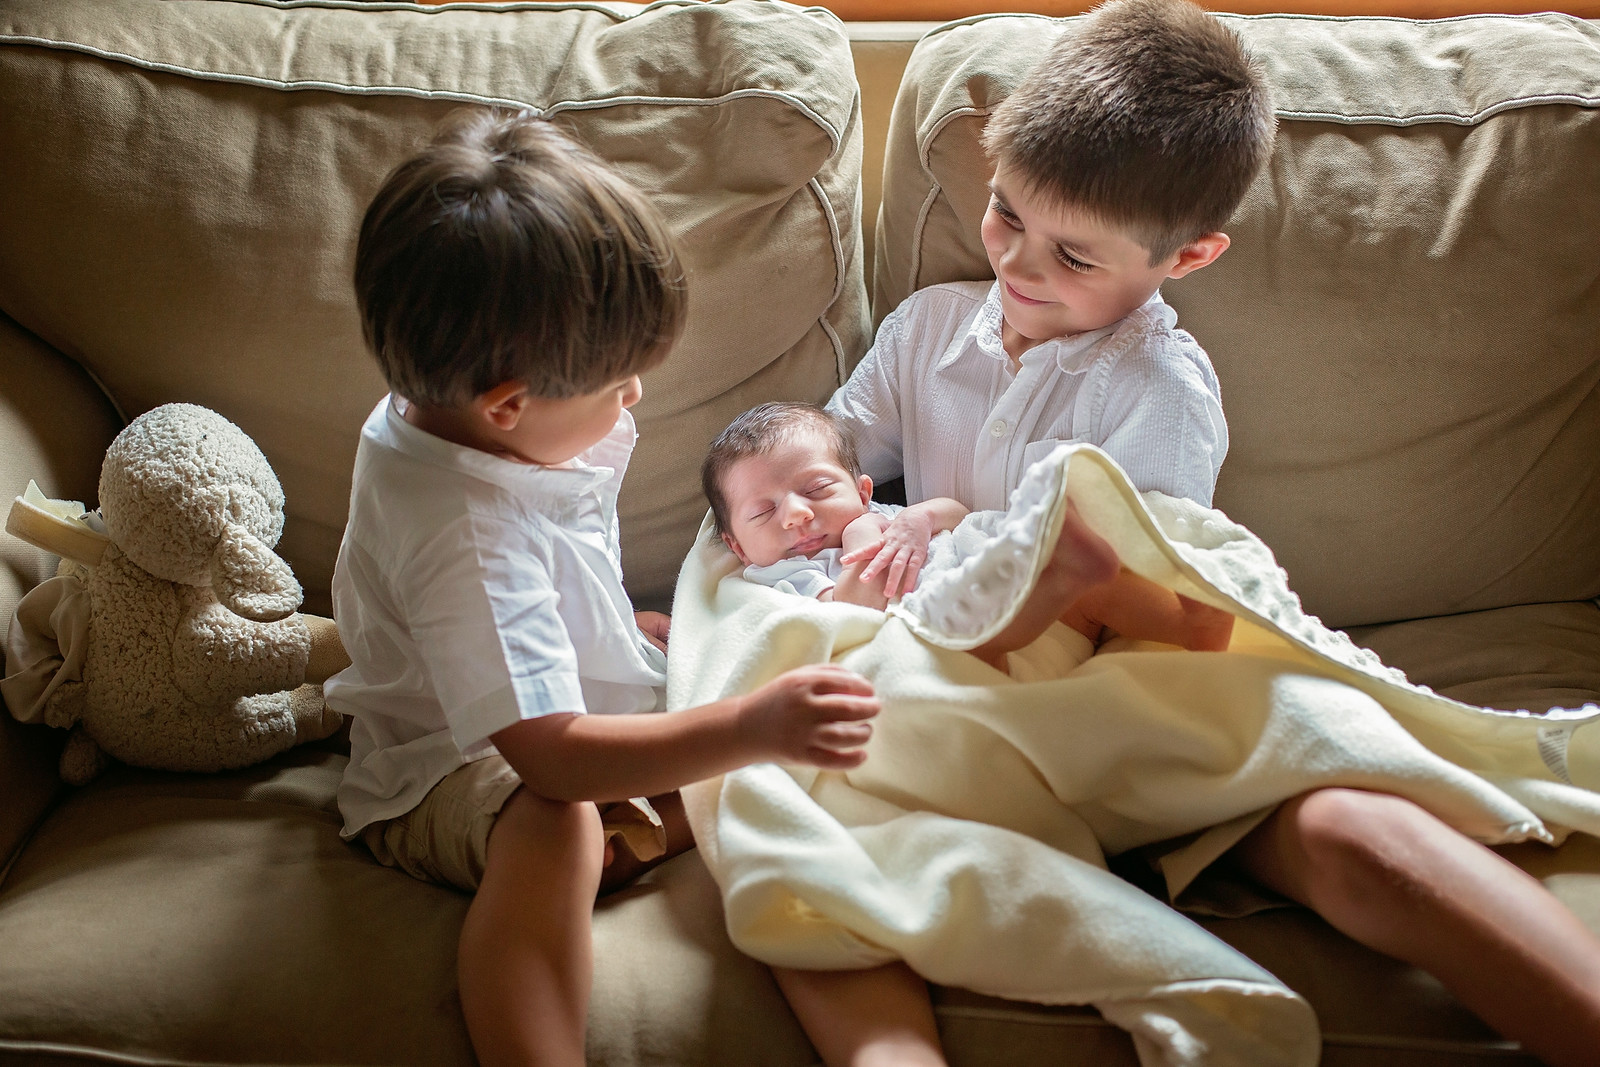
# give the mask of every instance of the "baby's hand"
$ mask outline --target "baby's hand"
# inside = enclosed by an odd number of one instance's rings
[[[830,664],[818,664],[788,671],[746,697],[740,718],[764,758],[840,770],[859,766],[866,758],[864,748],[873,730],[869,721],[881,708],[870,683],[860,675]]]
[[[847,566],[871,557],[871,562],[860,572],[860,580],[871,584],[880,574],[885,575],[883,582],[883,595],[890,600],[915,588],[921,569],[927,558],[929,545],[935,532],[933,522],[927,514],[915,509],[907,509],[894,517],[884,529],[876,543],[854,547],[840,556],[840,564]]]
[[[667,647],[671,622],[670,616],[659,612],[649,611],[634,612],[637,626],[651,644],[663,652],[667,652]]]

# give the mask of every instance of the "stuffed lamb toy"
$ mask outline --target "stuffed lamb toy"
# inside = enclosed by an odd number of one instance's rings
[[[73,730],[60,759],[61,776],[71,784],[86,784],[114,759],[145,768],[204,772],[243,767],[336,731],[342,719],[323,705],[319,683],[349,663],[331,620],[296,613],[303,594],[288,565],[272,551],[284,525],[283,492],[263,453],[241,429],[211,410],[188,404],[167,404],[138,417],[119,434],[107,452],[99,481],[100,514],[82,515],[82,505],[45,499],[34,486],[13,504],[7,529],[64,559],[59,573],[24,597],[8,634],[6,676],[0,686],[15,717]]]

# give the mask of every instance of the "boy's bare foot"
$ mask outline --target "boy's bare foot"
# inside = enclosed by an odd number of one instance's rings
[[[1119,557],[1110,544],[1089,528],[1073,506],[1069,504],[1053,554],[1039,580],[1038,588],[1057,598],[1058,614],[1089,589],[1113,580],[1120,571]]]
[[[1087,591],[1112,581],[1120,572],[1120,561],[1113,547],[1090,529],[1074,508],[1069,504],[1055,548],[1028,597],[1015,617],[995,638],[969,651],[1002,671],[1006,653],[1025,647],[1040,635]]]
[[[1226,651],[1229,645],[1234,624],[1234,615],[1194,600],[1181,594],[1176,594],[1182,611],[1186,638],[1182,645],[1187,649],[1197,651]]]

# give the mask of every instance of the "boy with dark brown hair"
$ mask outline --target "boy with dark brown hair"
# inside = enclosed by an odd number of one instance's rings
[[[671,234],[648,200],[558,127],[537,117],[483,111],[458,114],[429,146],[391,173],[365,215],[356,255],[355,285],[367,340],[392,390],[368,416],[357,452],[350,511],[333,583],[335,615],[353,665],[326,684],[328,706],[353,717],[350,761],[338,792],[346,839],[360,839],[382,863],[475,893],[459,939],[461,1008],[480,1064],[582,1066],[592,966],[590,915],[597,888],[621,875],[603,835],[601,806],[649,796],[660,816],[668,855],[690,844],[675,791],[683,784],[749,763],[777,759],[839,769],[859,765],[878,703],[861,677],[827,665],[789,672],[746,697],[662,715],[667,616],[634,611],[621,582],[615,501],[636,437],[629,410],[642,396],[639,375],[665,359],[685,318],[683,278]]]

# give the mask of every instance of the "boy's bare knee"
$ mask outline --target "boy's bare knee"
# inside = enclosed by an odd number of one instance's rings
[[[1357,908],[1378,907],[1387,896],[1391,901],[1416,895],[1420,890],[1425,859],[1440,835],[1456,833],[1411,801],[1393,795],[1346,788],[1324,788],[1291,801],[1296,851],[1303,857],[1306,890],[1315,905],[1337,905],[1341,902]]]
[[[591,868],[598,873],[602,862],[604,843],[600,816],[596,806],[588,801],[568,802],[551,800],[537,795],[524,788],[517,788],[499,812],[489,838],[491,863],[496,853],[514,849],[520,854],[535,856],[542,866],[567,864],[579,869]]]

